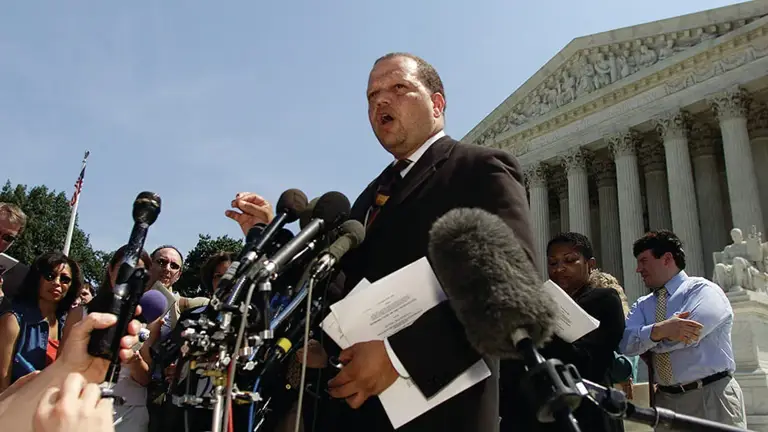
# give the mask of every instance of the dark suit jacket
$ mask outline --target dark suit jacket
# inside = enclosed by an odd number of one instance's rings
[[[19,262],[6,272],[3,275],[3,289],[4,297],[0,301],[0,314],[10,310],[11,302],[18,292],[30,268],[26,264]]]
[[[342,260],[345,294],[363,278],[373,282],[427,255],[429,231],[434,221],[451,209],[463,207],[481,208],[498,215],[512,228],[531,258],[534,254],[528,204],[519,163],[508,152],[460,143],[446,136],[436,141],[417,162],[398,186],[367,232],[365,241]],[[446,301],[423,315],[411,326],[390,337],[390,345],[416,385],[426,397],[431,397],[481,358],[466,339],[465,331]],[[493,376],[405,425],[397,431],[439,432],[493,431],[498,429],[498,360],[487,358]],[[324,430],[366,432],[391,431],[392,427],[377,398],[373,397],[357,410],[350,409],[344,401],[331,401],[322,411]],[[374,197],[377,185],[375,180],[364,191],[353,205],[351,217],[363,222]]]
[[[606,375],[611,366],[625,327],[625,318],[620,298],[615,289],[586,286],[574,296],[574,300],[589,314],[600,321],[599,328],[572,343],[568,343],[556,336],[539,352],[545,357],[559,359],[565,364],[574,364],[583,378],[607,386],[611,385]],[[528,403],[531,399],[526,391],[518,387],[525,371],[521,362],[504,360],[501,366],[501,398],[502,432],[519,431],[557,431],[562,430],[554,425],[538,423],[533,416],[535,408]],[[580,424],[581,430],[598,432],[623,430],[620,422],[611,421],[596,407],[583,400],[581,405],[574,414]]]

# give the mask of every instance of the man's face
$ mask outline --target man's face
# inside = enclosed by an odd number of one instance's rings
[[[12,223],[7,217],[0,216],[0,253],[2,253],[9,249],[18,236],[21,228],[20,225]]]
[[[88,286],[83,286],[80,292],[79,299],[79,303],[82,305],[87,304],[92,300],[93,296]]]
[[[156,252],[153,258],[153,265],[150,267],[154,277],[153,279],[159,281],[168,288],[179,279],[181,271],[181,258],[178,252],[171,248],[165,248]]]
[[[394,57],[378,62],[370,73],[367,91],[369,120],[376,136],[384,148],[399,159],[408,157],[442,126],[442,112],[444,108],[444,98],[440,93],[431,94],[418,78],[418,66],[415,60],[405,57]]]
[[[674,260],[669,252],[656,259],[650,249],[644,251],[637,256],[637,267],[636,272],[640,274],[645,284],[648,288],[654,289],[661,288],[669,279],[669,263]]]

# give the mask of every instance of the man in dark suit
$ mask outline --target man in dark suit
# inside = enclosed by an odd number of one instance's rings
[[[369,119],[380,144],[396,158],[363,192],[354,203],[351,216],[367,226],[366,240],[342,260],[345,295],[363,278],[373,282],[427,255],[429,231],[434,221],[451,209],[462,207],[482,208],[500,216],[512,228],[530,257],[534,256],[528,206],[519,164],[508,152],[461,143],[444,134],[446,100],[442,82],[434,68],[419,57],[404,53],[392,53],[377,59],[370,74],[367,93]],[[339,358],[345,367],[328,377],[328,392],[335,401],[320,406],[322,430],[375,432],[394,430],[376,396],[384,391],[400,376],[410,378],[427,398],[434,395],[481,358],[466,339],[465,331],[446,301],[425,313],[410,326],[386,339],[359,343],[341,352]],[[498,361],[486,358],[494,376],[452,398],[400,428],[404,432],[498,431]],[[265,200],[252,194],[240,194],[232,204],[244,213],[228,211],[227,215],[238,221],[245,231],[256,222],[269,221],[272,210]]]

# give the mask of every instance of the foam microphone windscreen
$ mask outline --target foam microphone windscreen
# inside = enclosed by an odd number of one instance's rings
[[[312,215],[312,219],[322,219],[328,228],[333,228],[345,220],[348,219],[351,207],[348,198],[340,192],[331,191],[326,193],[319,198],[316,204]]]
[[[499,217],[481,209],[460,208],[449,211],[434,223],[429,234],[428,256],[434,271],[467,335],[469,341],[479,353],[505,358],[520,358],[511,337],[517,330],[524,329],[536,346],[540,347],[550,338],[555,325],[556,307],[553,300],[541,290],[542,283],[534,266],[511,228]]]
[[[328,251],[334,258],[339,259],[349,251],[355,248],[361,244],[365,237],[365,228],[359,221],[351,219],[341,224],[339,228],[341,235],[332,243],[328,249]]]
[[[146,323],[151,323],[166,313],[168,309],[168,302],[163,293],[153,289],[144,293],[140,299],[139,303],[142,310],[141,316]]]
[[[279,198],[275,209],[276,213],[286,213],[286,223],[291,223],[297,220],[301,214],[305,211],[308,204],[308,198],[300,189],[289,189],[282,193]]]
[[[310,200],[305,210],[300,214],[299,219],[299,226],[301,230],[311,221],[313,212],[316,205],[320,197],[317,197]]]

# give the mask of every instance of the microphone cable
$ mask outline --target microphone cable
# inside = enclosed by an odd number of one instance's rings
[[[316,280],[314,277],[310,277],[308,284],[307,303],[305,317],[305,322],[303,348],[302,356],[300,380],[300,385],[297,406],[297,415],[295,423],[294,432],[299,432],[303,417],[302,414],[304,393],[305,389],[307,363],[308,355],[309,336],[311,324],[312,306],[312,297]]]
[[[229,367],[229,372],[227,375],[226,400],[224,410],[223,422],[222,427],[227,428],[229,421],[232,399],[232,394],[236,370],[236,365],[239,354],[240,347],[243,339],[248,316],[249,309],[254,291],[257,285],[257,283],[252,282],[247,292],[246,299],[244,305],[244,310],[241,319],[236,340],[234,352]]]

